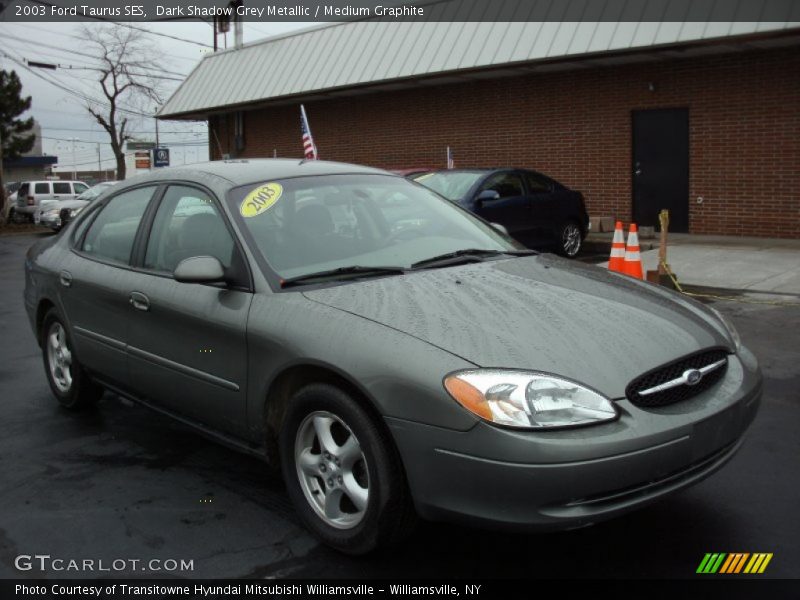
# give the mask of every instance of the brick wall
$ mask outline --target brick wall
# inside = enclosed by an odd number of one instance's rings
[[[535,168],[584,193],[591,214],[613,215],[626,221],[631,219],[631,110],[687,106],[690,120],[690,231],[694,233],[788,237],[800,237],[800,47],[775,50],[758,50],[712,57],[685,59],[538,74],[304,102],[321,158],[392,168],[423,166],[444,167],[446,145],[454,150],[456,166],[515,166]],[[246,111],[244,157],[301,157],[298,105]],[[226,152],[233,153],[233,119],[226,115],[210,121]],[[214,142],[211,155],[220,158]],[[649,81],[655,83],[655,92],[648,89]]]

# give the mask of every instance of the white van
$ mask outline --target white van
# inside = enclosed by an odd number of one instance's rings
[[[87,190],[89,186],[82,182],[77,181],[53,180],[23,181],[17,191],[16,203],[14,207],[15,215],[9,215],[10,219],[17,218],[24,218],[33,222],[35,212],[42,201],[72,199]]]

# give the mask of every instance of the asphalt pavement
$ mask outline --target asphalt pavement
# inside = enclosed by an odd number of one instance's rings
[[[49,391],[39,351],[26,317],[22,301],[24,252],[41,234],[0,236],[0,404],[3,409],[0,451],[0,577],[98,577],[109,573],[16,569],[17,556],[41,554],[68,560],[162,559],[193,561],[193,571],[162,573],[173,577],[525,577],[691,578],[706,552],[769,552],[775,554],[763,577],[800,578],[800,352],[800,307],[719,302],[713,304],[733,319],[745,342],[759,357],[766,377],[764,403],[741,451],[725,468],[697,486],[630,515],[584,529],[561,533],[518,535],[424,522],[406,545],[388,554],[356,558],[343,556],[318,544],[298,523],[281,482],[257,460],[223,448],[163,416],[107,393],[95,410],[76,415],[60,409]],[[144,575],[123,570],[115,575]]]

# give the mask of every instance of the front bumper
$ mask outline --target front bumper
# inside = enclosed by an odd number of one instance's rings
[[[762,394],[762,378],[754,358],[746,349],[738,356],[730,356],[727,375],[713,387],[695,398],[659,409],[643,410],[622,399],[616,403],[622,414],[618,421],[604,425],[540,433],[503,429],[481,422],[467,432],[458,432],[397,419],[386,418],[400,451],[417,509],[422,517],[434,520],[467,521],[477,525],[552,530],[581,527],[622,514],[698,482],[724,465],[741,446],[743,434],[756,415]]]
[[[62,224],[60,216],[58,214],[54,215],[45,214],[37,212],[34,217],[34,223],[38,225],[42,225],[48,227],[52,229],[59,229]]]

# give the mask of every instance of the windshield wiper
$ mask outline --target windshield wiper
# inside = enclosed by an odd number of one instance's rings
[[[402,274],[406,272],[405,268],[392,266],[364,266],[355,265],[351,266],[343,267],[317,272],[311,273],[281,280],[281,287],[285,288],[297,285],[312,283],[319,279],[332,278],[354,275],[357,276],[375,276],[387,274]]]
[[[481,261],[485,257],[508,255],[515,256],[523,256],[535,254],[537,252],[530,250],[508,250],[504,251],[500,250],[480,249],[464,249],[447,253],[421,260],[412,264],[411,269],[425,268],[439,266],[448,266],[454,264],[459,264],[463,261],[454,261],[454,259],[464,259],[463,262],[472,261]]]

